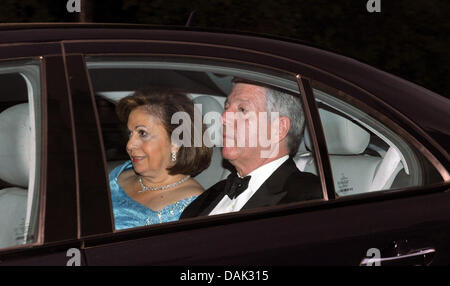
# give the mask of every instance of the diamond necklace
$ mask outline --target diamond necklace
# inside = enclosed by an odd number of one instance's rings
[[[144,185],[142,181],[142,177],[139,177],[139,180],[138,180],[141,186],[142,190],[138,191],[138,193],[144,192],[147,191],[156,191],[168,189],[176,186],[183,183],[190,178],[190,175],[187,175],[187,176],[176,182],[168,185],[166,185],[155,187],[149,187]]]

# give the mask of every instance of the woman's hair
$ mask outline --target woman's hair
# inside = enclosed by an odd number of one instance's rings
[[[129,115],[133,110],[139,107],[146,111],[151,115],[159,119],[167,133],[169,138],[171,138],[172,132],[180,125],[171,123],[172,116],[178,112],[183,112],[190,116],[190,124],[191,132],[194,136],[190,136],[190,146],[188,147],[182,144],[177,152],[175,164],[167,169],[171,175],[180,174],[195,176],[209,166],[212,155],[212,148],[206,147],[202,136],[205,130],[205,125],[202,123],[201,134],[194,127],[194,103],[183,93],[168,89],[153,88],[155,89],[138,89],[132,94],[121,99],[116,107],[116,112],[119,118],[123,123],[127,123]],[[201,146],[197,147],[194,143],[195,136],[200,136]],[[186,142],[184,137],[182,142]]]

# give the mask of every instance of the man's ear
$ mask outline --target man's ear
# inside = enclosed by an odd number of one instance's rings
[[[279,141],[282,141],[287,135],[290,129],[290,119],[286,116],[281,116],[277,118],[276,118],[273,123],[274,125],[273,127],[277,128],[278,130],[277,134],[272,134],[276,136],[277,136]]]

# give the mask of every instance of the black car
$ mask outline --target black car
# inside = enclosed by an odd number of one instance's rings
[[[351,265],[450,265],[450,158],[450,100],[412,83],[349,58],[292,41],[250,35],[132,25],[77,24],[4,24],[0,29],[0,265]],[[299,170],[319,175],[323,191],[323,199],[210,216],[199,217],[123,230],[115,230],[110,195],[108,173],[115,166],[129,159],[124,149],[126,138],[114,110],[118,100],[139,88],[161,86],[178,88],[203,107],[202,112],[223,112],[223,104],[236,76],[283,90],[301,98],[306,120],[306,131],[301,145],[294,159]],[[216,145],[210,167],[196,177],[205,189],[227,176],[230,170],[221,157],[220,146]]]

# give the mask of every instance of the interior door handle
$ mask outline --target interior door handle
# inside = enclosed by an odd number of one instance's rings
[[[434,257],[436,250],[433,248],[425,248],[411,251],[405,254],[390,257],[378,258],[377,257],[371,258],[366,257],[360,262],[360,266],[391,265],[429,265],[432,261]]]

